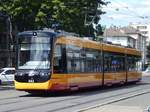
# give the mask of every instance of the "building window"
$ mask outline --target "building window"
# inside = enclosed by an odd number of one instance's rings
[[[147,26],[137,26],[137,29],[147,29]]]
[[[148,31],[141,31],[142,34],[148,34]]]

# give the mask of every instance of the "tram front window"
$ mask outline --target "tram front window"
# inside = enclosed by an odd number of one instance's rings
[[[20,38],[19,43],[18,60],[18,69],[30,69],[34,70],[41,69],[49,69],[50,67],[50,50],[51,52],[50,45],[51,47],[50,42],[50,38],[42,37],[25,37],[27,38],[23,37],[25,38]]]

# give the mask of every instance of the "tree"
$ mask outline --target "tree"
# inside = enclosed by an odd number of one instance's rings
[[[13,25],[13,27],[17,28],[20,31],[37,29],[45,27],[50,27],[59,26],[59,29],[62,29],[69,32],[74,32],[84,36],[93,36],[94,34],[94,30],[92,24],[93,23],[97,24],[100,19],[100,15],[104,13],[100,10],[98,10],[99,5],[100,6],[108,4],[102,0],[1,0],[0,3],[0,11],[8,14],[10,17],[12,21]]]
[[[107,26],[102,26],[99,24],[98,23],[95,27],[95,40],[98,41],[103,41],[103,34],[106,27]]]

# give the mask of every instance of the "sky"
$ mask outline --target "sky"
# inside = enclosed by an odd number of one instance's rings
[[[106,6],[102,6],[102,10],[106,12],[107,13],[101,16],[100,24],[105,25],[108,27],[112,25],[119,26],[126,26],[130,24],[131,23],[139,22],[142,23],[150,23],[150,0],[106,0],[104,1],[109,1],[110,3]]]

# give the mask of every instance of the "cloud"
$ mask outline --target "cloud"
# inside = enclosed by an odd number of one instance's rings
[[[118,9],[124,9],[130,7],[130,5],[124,2],[118,1],[120,2],[115,2],[113,1],[111,2],[106,6],[102,8],[107,11],[116,11]]]
[[[106,13],[106,14],[102,16],[102,21],[106,22],[106,20],[109,21],[113,21],[115,23],[116,21],[116,24],[120,24],[120,25],[124,24],[128,25],[130,21],[131,22],[148,22],[148,21],[150,18],[149,11],[150,13],[150,0],[140,0],[142,1],[136,0],[111,0],[111,3],[107,5],[107,6],[102,9],[107,12]],[[106,24],[109,23],[108,21]]]
[[[148,7],[150,7],[150,0],[145,0],[141,1],[141,6]]]
[[[128,19],[130,18],[130,19],[134,17],[131,16],[122,14],[114,14],[106,17],[116,20],[114,19],[121,19],[119,20]]]

